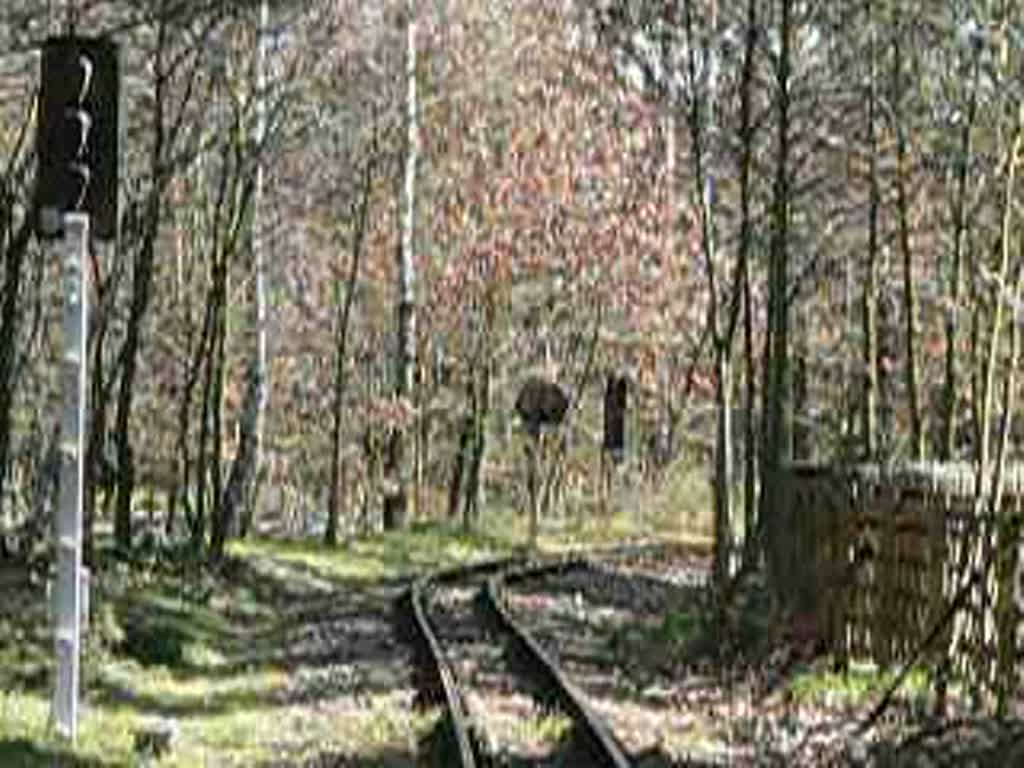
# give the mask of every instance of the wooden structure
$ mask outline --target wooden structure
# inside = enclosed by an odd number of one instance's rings
[[[851,658],[871,660],[883,667],[908,660],[934,634],[920,661],[930,667],[951,655],[953,670],[975,684],[977,692],[1004,703],[1008,694],[1024,689],[1024,616],[1014,597],[1024,495],[1024,465],[1009,466],[1000,481],[968,464],[910,464],[892,467],[865,465],[841,468],[809,463],[789,465],[782,470],[779,519],[773,521],[766,539],[768,564],[775,574],[780,596],[791,610],[815,617],[821,634],[842,666]]]

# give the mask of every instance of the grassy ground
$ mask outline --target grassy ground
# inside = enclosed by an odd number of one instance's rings
[[[72,750],[53,733],[49,720],[53,672],[52,633],[44,585],[13,572],[0,607],[0,766],[99,766],[142,765],[134,750],[135,732],[156,722],[170,722],[175,732],[173,753],[151,764],[163,766],[268,766],[314,763],[393,766],[414,764],[418,744],[435,724],[429,715],[416,715],[405,648],[392,635],[392,604],[406,578],[419,571],[509,553],[525,540],[524,521],[512,514],[495,514],[480,530],[509,532],[504,535],[467,535],[447,526],[419,525],[407,533],[372,536],[331,551],[314,542],[256,539],[232,545],[230,564],[217,574],[201,571],[187,558],[156,550],[135,566],[111,565],[93,580],[92,623],[83,658],[83,700],[77,744]],[[636,537],[636,516],[626,511],[600,525],[566,520],[545,528],[542,549]]]
[[[256,765],[286,758],[294,762],[315,753],[379,755],[383,765],[394,755],[415,753],[415,740],[429,724],[410,716],[400,648],[354,636],[349,626],[372,623],[381,636],[389,634],[391,603],[402,577],[421,569],[500,553],[500,543],[429,527],[402,536],[376,536],[331,553],[311,543],[256,540],[233,546],[233,564],[221,574],[191,575],[188,561],[155,563],[109,569],[94,581],[93,622],[83,660],[84,702],[78,741],[71,754],[51,731],[48,720],[53,665],[47,600],[41,584],[25,582],[10,588],[0,611],[0,761],[2,766],[52,765],[56,755],[67,765],[133,765],[133,731],[158,718],[173,722],[177,731],[174,754],[159,765]],[[321,629],[336,634],[308,652],[309,637]],[[338,685],[314,677],[325,668],[348,680]],[[340,646],[356,646],[355,656],[338,663],[348,651]],[[341,625],[332,630],[319,627],[325,618]]]

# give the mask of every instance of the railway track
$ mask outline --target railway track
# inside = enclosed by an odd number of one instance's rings
[[[429,619],[427,606],[430,595],[439,587],[456,583],[477,580],[490,574],[521,564],[522,560],[502,559],[443,571],[416,579],[399,602],[399,620],[407,624],[407,630],[414,652],[414,677],[421,705],[441,706],[443,712],[438,742],[432,745],[436,763],[470,768],[489,764],[482,735],[474,725],[464,693],[460,687],[451,663],[440,641],[435,623]]]
[[[557,764],[624,768],[634,764],[604,720],[554,660],[513,617],[502,594],[507,586],[593,566],[597,562],[655,554],[662,548],[645,545],[602,550],[531,561],[520,559],[497,560],[431,574],[415,580],[398,606],[407,625],[414,652],[420,703],[442,707],[443,716],[432,749],[434,764],[467,768],[507,764],[499,751],[500,746],[480,713],[471,711],[468,680],[461,680],[453,660],[461,643],[487,644],[492,650],[504,646],[519,687],[527,692],[544,707],[554,706],[572,720],[574,738],[569,758],[563,754]],[[475,604],[470,611],[465,595],[468,589],[475,589]],[[437,608],[439,604],[449,606],[460,601],[458,608]],[[446,612],[445,621],[436,620],[439,612]],[[485,664],[498,663],[492,655]]]

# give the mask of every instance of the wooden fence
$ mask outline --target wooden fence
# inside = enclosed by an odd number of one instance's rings
[[[792,464],[783,471],[778,520],[772,521],[767,542],[769,565],[777,574],[780,592],[793,610],[816,617],[820,631],[841,665],[852,659],[873,660],[883,667],[908,660],[930,634],[936,634],[920,661],[930,666],[948,658],[955,673],[972,682],[980,692],[1004,703],[1007,694],[1024,690],[1024,644],[1020,635],[1024,616],[1013,598],[1024,501],[1024,465],[1009,466],[1004,474],[998,499],[992,495],[992,477],[979,478],[976,469],[967,464],[921,464],[887,467],[868,465],[840,468],[816,464]]]

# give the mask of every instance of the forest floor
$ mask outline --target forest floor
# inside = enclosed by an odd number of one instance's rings
[[[413,766],[436,722],[436,713],[416,710],[409,651],[395,634],[394,603],[411,576],[424,571],[511,552],[513,540],[465,535],[444,526],[418,526],[408,533],[372,536],[329,551],[316,543],[260,538],[233,546],[226,566],[213,573],[157,547],[133,563],[107,567],[94,579],[91,622],[83,662],[83,701],[78,742],[71,751],[48,725],[53,668],[49,604],[42,579],[20,572],[0,573],[0,766],[128,766],[142,764],[135,752],[136,733],[160,725],[173,729],[173,750],[152,766]],[[575,582],[570,578],[517,591],[510,604],[536,636],[563,660],[644,768],[680,764],[693,755],[719,765],[1024,765],[1024,727],[973,719],[953,696],[955,724],[927,720],[928,687],[923,675],[913,674],[890,712],[866,740],[852,733],[876,702],[890,677],[862,668],[842,677],[828,673],[828,659],[792,661],[789,648],[769,642],[775,636],[752,597],[739,629],[765,643],[756,664],[724,664],[709,639],[693,563],[682,579],[665,578],[666,588],[652,590],[650,581]],[[545,550],[626,536],[630,522],[543,539]],[[565,727],[556,716],[537,711],[527,701],[516,718],[539,733]]]

